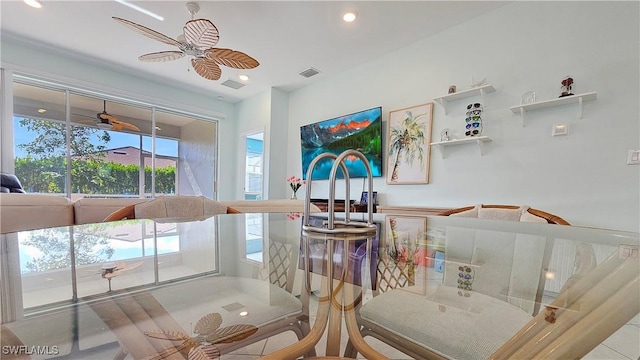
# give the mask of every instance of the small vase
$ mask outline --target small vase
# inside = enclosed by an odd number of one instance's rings
[[[290,199],[293,200],[297,200],[297,193],[294,191],[292,194],[292,195]]]

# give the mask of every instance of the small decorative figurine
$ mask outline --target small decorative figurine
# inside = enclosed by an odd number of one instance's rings
[[[451,85],[448,90],[448,94],[452,94],[456,92],[456,85]]]
[[[536,99],[536,95],[535,91],[526,91],[521,97],[521,105],[530,104],[535,103]]]
[[[573,91],[572,93],[574,81],[572,77],[568,76],[561,81],[561,95],[558,97],[562,97],[569,96],[573,95]]]
[[[450,140],[450,136],[451,130],[447,128],[446,128],[441,131],[441,141],[448,141]]]

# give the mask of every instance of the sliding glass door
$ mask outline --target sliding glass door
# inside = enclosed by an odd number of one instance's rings
[[[74,90],[44,86],[25,82],[13,82],[14,113],[13,120],[14,145],[12,149],[15,161],[15,172],[27,192],[57,194],[69,197],[73,200],[84,197],[152,197],[158,195],[202,195],[215,199],[214,185],[216,176],[217,122],[184,115],[176,111],[129,103],[121,100],[84,94]]]

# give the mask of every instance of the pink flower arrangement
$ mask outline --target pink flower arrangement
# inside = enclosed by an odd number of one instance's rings
[[[294,212],[289,212],[291,213],[287,213],[286,216],[289,220],[294,220],[301,217],[300,213]]]
[[[301,186],[306,184],[306,181],[305,181],[300,178],[295,176],[291,176],[286,179],[286,180],[293,191],[295,193],[298,191]]]

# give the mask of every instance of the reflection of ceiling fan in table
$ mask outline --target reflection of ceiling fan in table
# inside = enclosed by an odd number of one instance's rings
[[[101,274],[102,278],[106,278],[109,283],[109,291],[111,291],[111,279],[121,274],[126,271],[132,270],[142,265],[144,262],[139,262],[130,264],[126,264],[126,263],[122,261],[118,261],[114,263],[112,262],[103,264],[101,268]]]
[[[188,21],[183,28],[183,34],[176,40],[142,25],[114,16],[113,19],[152,39],[177,47],[180,51],[163,51],[140,55],[139,60],[145,62],[161,62],[179,59],[187,55],[193,56],[191,64],[195,71],[204,78],[210,80],[218,80],[221,76],[220,65],[238,69],[253,69],[259,65],[258,61],[243,52],[225,48],[214,48],[219,39],[219,31],[209,19],[193,19],[194,15],[199,11],[199,7],[196,3],[190,2],[186,4],[187,9],[192,16],[192,20]]]

